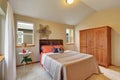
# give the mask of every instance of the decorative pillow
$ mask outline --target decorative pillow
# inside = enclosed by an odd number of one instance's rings
[[[65,50],[61,47],[56,49],[59,51],[57,52],[59,53],[63,53],[64,51]]]
[[[58,49],[54,47],[52,50],[53,53],[58,53]]]
[[[51,52],[52,52],[53,46],[42,46],[42,52],[46,53]]]
[[[58,48],[63,48],[64,50],[64,46],[62,45],[56,45],[53,47]]]

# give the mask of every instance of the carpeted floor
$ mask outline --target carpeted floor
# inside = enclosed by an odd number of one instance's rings
[[[28,65],[25,66],[17,67],[17,80],[52,80],[50,75],[47,73],[49,72],[47,72],[41,67],[40,63],[37,63]],[[102,73],[102,74],[97,75],[93,75],[86,80],[120,80],[120,67],[116,67],[112,66],[108,68],[109,69],[102,67],[100,67],[100,69]]]

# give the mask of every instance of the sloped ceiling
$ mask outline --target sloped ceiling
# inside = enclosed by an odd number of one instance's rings
[[[120,7],[120,0],[74,0],[74,3],[71,5],[66,4],[66,1],[64,0],[9,0],[9,1],[11,4],[15,13],[27,16],[43,19],[65,24],[74,25],[78,24],[80,21],[88,16],[93,13],[100,10],[112,8],[116,8]]]
[[[89,6],[90,7],[98,11],[101,10],[113,8],[120,8],[120,0],[80,0]]]

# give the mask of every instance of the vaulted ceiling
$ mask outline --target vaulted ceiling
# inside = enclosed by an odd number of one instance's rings
[[[78,24],[79,22],[88,16],[97,11],[113,8],[120,8],[120,0],[74,0],[74,3],[71,5],[66,4],[66,0],[9,0],[9,1],[11,4],[13,8],[13,10],[15,13],[27,16],[43,19],[65,24],[74,25]]]

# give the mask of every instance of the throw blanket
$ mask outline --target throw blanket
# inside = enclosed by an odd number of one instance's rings
[[[94,73],[99,73],[99,69],[95,59],[92,55],[84,54],[78,52],[72,51],[66,51],[65,53],[59,54],[50,54],[46,56],[45,56],[43,64],[43,67],[49,72],[53,79],[54,80],[84,80],[90,76]]]

